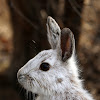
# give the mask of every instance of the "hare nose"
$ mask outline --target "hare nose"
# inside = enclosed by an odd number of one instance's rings
[[[17,76],[18,81],[21,85],[26,79],[25,75],[21,74],[18,73]]]
[[[24,78],[25,76],[21,74],[17,74],[17,77],[19,80]]]
[[[24,78],[25,77],[23,73],[22,75],[22,72],[19,70],[17,74],[17,79],[19,79],[19,80]]]

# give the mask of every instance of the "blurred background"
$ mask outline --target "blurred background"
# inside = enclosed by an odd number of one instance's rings
[[[81,79],[85,79],[84,84],[85,84],[85,88],[89,90],[89,92],[93,95],[96,100],[100,100],[100,0],[0,0],[0,100],[28,100],[28,99],[25,94],[25,90],[21,88],[17,81],[16,74],[19,68],[23,66],[28,60],[32,58],[38,53],[42,50],[51,48],[50,47],[46,36],[46,20],[48,15],[51,16],[57,21],[61,28],[67,27],[71,29],[75,35],[76,43],[77,54],[78,56],[80,69],[82,69],[81,75],[82,75]],[[31,95],[29,95],[29,98],[31,98]]]

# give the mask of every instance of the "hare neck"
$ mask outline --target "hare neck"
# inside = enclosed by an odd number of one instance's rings
[[[57,94],[59,95],[53,96],[46,96],[42,95],[38,96],[39,97],[35,100],[67,100],[66,97],[66,95],[62,94],[64,95]]]
[[[63,93],[61,93],[54,95],[48,95],[50,96],[44,95],[39,95],[36,100],[94,100],[90,94],[85,90],[84,89],[79,87],[80,88],[77,87],[75,88],[71,88],[71,90],[69,90]]]

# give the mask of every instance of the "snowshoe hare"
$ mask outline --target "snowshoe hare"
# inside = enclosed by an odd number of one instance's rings
[[[61,30],[59,26],[56,22],[52,17],[48,17],[47,20],[47,32],[48,40],[50,44],[52,49],[42,51],[38,54],[21,68],[17,73],[18,81],[25,89],[34,93],[38,94],[38,96],[36,100],[93,100],[93,97],[86,91],[88,90],[83,89],[82,83],[80,79],[79,80],[78,70],[78,66],[76,62],[77,62],[75,56],[75,43],[74,36],[70,29],[66,28],[64,28]]]

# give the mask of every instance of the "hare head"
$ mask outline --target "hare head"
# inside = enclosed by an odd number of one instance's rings
[[[75,59],[75,43],[74,36],[70,29],[66,28],[65,28],[61,30],[59,26],[56,22],[52,17],[48,17],[47,20],[47,32],[48,40],[51,46],[51,48],[50,50],[46,50],[42,51],[34,57],[34,58],[29,61],[18,71],[17,75],[19,83],[27,90],[37,94],[48,95],[50,95],[59,93],[63,93],[67,87],[67,90],[70,86],[71,85],[70,82],[71,81],[73,77],[77,79],[78,74]]]

